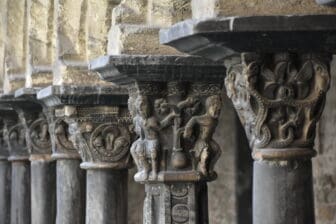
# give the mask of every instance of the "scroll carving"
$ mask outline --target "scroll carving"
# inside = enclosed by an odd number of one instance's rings
[[[49,129],[47,120],[42,116],[40,116],[40,117],[31,123],[29,127],[29,132],[28,134],[32,149],[32,153],[42,154],[46,153],[47,154],[51,153],[51,141],[49,133]]]
[[[24,126],[23,125],[19,123],[12,126],[8,127],[8,139],[10,152],[10,156],[12,157],[23,156],[27,156],[29,155],[28,150],[26,145],[25,130]]]
[[[126,168],[131,165],[131,163],[129,151],[132,139],[132,134],[129,127],[131,122],[128,116],[125,116],[125,109],[121,112],[114,107],[106,107],[101,111],[97,110],[95,114],[84,114],[66,118],[66,121],[69,125],[70,140],[78,150],[84,163],[84,166],[113,168],[118,169]],[[86,111],[82,107],[80,111]]]
[[[165,86],[161,83],[151,83],[154,87],[142,89],[143,85],[141,83],[137,85],[138,91],[132,90],[129,101],[129,109],[133,117],[133,123],[136,134],[140,137],[131,145],[131,153],[137,167],[138,171],[134,178],[138,182],[148,181],[156,181],[169,176],[188,175],[195,179],[214,179],[216,175],[213,169],[216,162],[220,155],[221,150],[217,143],[212,139],[213,133],[217,125],[221,104],[220,92],[221,84],[204,84],[196,83],[192,84],[179,82],[170,82]],[[155,93],[150,93],[149,89],[156,89]],[[161,91],[157,91],[157,87],[161,87]],[[149,85],[147,82],[145,86]]]
[[[232,100],[235,107],[245,128],[251,146],[254,150],[254,158],[267,158],[268,156],[276,158],[282,158],[295,157],[301,155],[311,156],[315,153],[312,149],[314,144],[316,124],[320,117],[324,108],[326,92],[329,88],[330,80],[330,75],[327,60],[329,59],[318,55],[313,55],[309,54],[297,55],[285,53],[258,57],[249,55],[242,55],[242,63],[232,66],[229,70],[225,81],[228,95]]]

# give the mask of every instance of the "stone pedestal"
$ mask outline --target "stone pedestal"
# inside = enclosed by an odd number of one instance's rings
[[[190,224],[199,223],[209,223],[208,214],[208,199],[207,183],[199,183],[188,182],[184,183],[168,183],[146,184],[146,197],[144,203],[144,217],[143,224],[162,223],[186,223]]]
[[[161,39],[163,43],[174,46],[182,51],[204,56],[216,60],[223,59],[227,69],[225,83],[228,96],[230,97],[243,125],[251,147],[254,160],[253,224],[315,224],[314,212],[311,158],[315,155],[314,146],[316,124],[319,120],[325,106],[325,97],[330,85],[330,55],[336,52],[336,28],[334,24],[336,17],[332,15],[312,15],[310,16],[263,16],[224,18],[202,21],[188,21],[161,32]],[[302,36],[309,34],[309,41]]]
[[[133,119],[134,130],[138,137],[133,143],[130,150],[138,171],[134,177],[135,181],[146,185],[146,198],[144,204],[144,224],[157,224],[186,223],[191,224],[208,223],[206,182],[213,180],[217,177],[214,167],[221,153],[220,147],[212,138],[217,122],[221,107],[220,93],[224,67],[220,65],[200,58],[170,56],[126,56],[110,56],[99,58],[91,63],[91,68],[99,72],[103,79],[128,87],[129,93],[128,107]]]

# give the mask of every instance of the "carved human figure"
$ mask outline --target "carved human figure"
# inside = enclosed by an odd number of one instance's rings
[[[220,146],[212,139],[214,132],[218,122],[218,118],[220,114],[221,106],[221,98],[217,95],[207,97],[206,102],[206,110],[205,114],[199,116],[195,116],[190,119],[186,124],[183,136],[187,139],[192,137],[193,133],[198,133],[197,139],[195,143],[192,151],[194,154],[198,171],[199,171],[206,177],[215,177],[216,175],[213,169],[215,164],[219,158],[221,154]]]
[[[132,156],[138,168],[138,172],[134,178],[137,181],[143,181],[148,179],[149,173],[151,167],[151,174],[150,178],[154,181],[157,177],[158,169],[158,164],[159,140],[158,132],[160,129],[160,124],[156,118],[152,114],[150,106],[147,97],[142,96],[138,96],[135,103],[137,114],[134,118],[134,123],[136,131],[140,136],[140,138],[132,144],[131,151]]]

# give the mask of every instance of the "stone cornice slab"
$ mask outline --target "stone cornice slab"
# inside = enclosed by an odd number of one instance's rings
[[[241,17],[227,17],[202,20],[187,20],[177,24],[168,29],[164,29],[160,31],[160,40],[162,44],[171,46],[183,52],[193,55],[198,55],[215,60],[223,59],[236,53],[247,52],[279,52],[284,51],[307,52],[321,52],[332,53],[336,52],[336,15],[305,15],[303,16],[263,16]]]
[[[214,81],[222,81],[225,73],[225,69],[222,63],[218,63],[198,57],[180,56],[132,55],[111,55],[109,56],[103,56],[90,62],[90,69],[98,72],[103,80],[115,83],[121,85],[128,84],[137,81],[165,82],[174,81],[198,81],[200,82],[205,81],[209,82]]]

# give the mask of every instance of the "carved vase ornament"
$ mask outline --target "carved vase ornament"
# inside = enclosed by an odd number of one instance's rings
[[[169,178],[184,178],[196,181],[202,179],[209,180],[217,178],[214,170],[214,166],[221,153],[220,147],[212,138],[215,128],[216,128],[221,107],[220,84],[209,84],[173,82],[169,82],[165,87],[163,83],[140,83],[130,89],[129,109],[133,117],[134,130],[139,137],[131,146],[131,153],[139,171],[134,178],[135,180],[141,182],[150,181],[169,180]]]
[[[300,157],[312,157],[315,153],[313,149],[315,134],[315,128],[324,108],[326,92],[329,88],[330,81],[330,77],[328,64],[329,58],[322,55],[278,53],[280,54],[260,55],[242,54],[242,63],[234,65],[228,70],[225,82],[228,94],[232,100],[249,139],[251,148],[253,148],[253,155],[255,159],[284,159]]]

